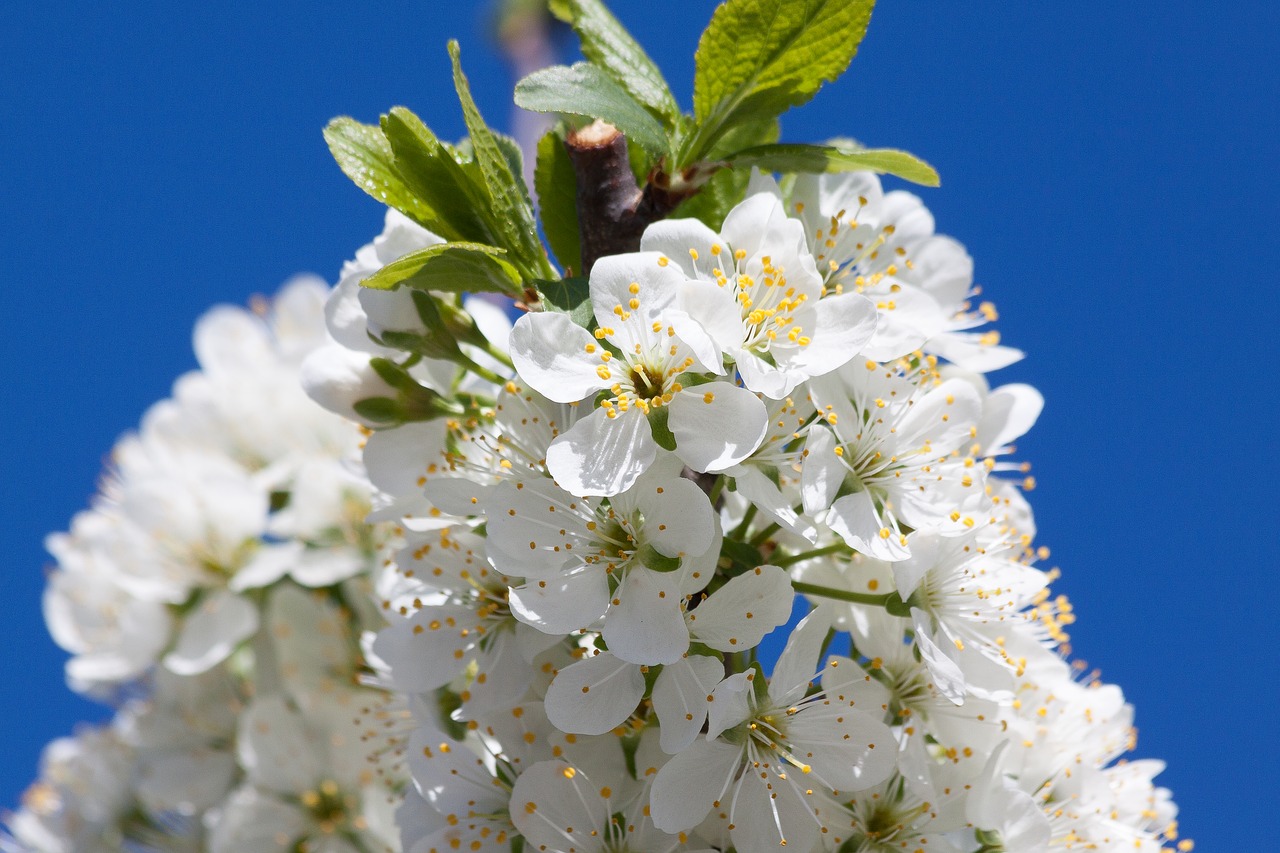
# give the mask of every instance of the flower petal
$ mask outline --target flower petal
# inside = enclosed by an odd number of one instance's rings
[[[646,418],[639,409],[631,409],[610,419],[604,409],[596,409],[591,415],[576,422],[569,430],[552,441],[547,451],[546,460],[547,467],[559,486],[575,495],[615,495],[628,489],[653,462],[659,449]]]
[[[767,431],[767,410],[759,398],[746,389],[724,382],[714,382],[683,390],[675,395],[669,406],[669,426],[676,439],[676,453],[689,467],[702,472],[719,472],[744,460],[759,446]]]
[[[733,745],[713,740],[697,740],[691,746],[677,754],[658,771],[651,793],[651,815],[656,828],[671,833],[688,830],[699,824],[710,811],[714,803],[722,799],[740,765],[741,749]]]
[[[602,349],[589,332],[576,324],[565,314],[554,312],[524,314],[516,323],[510,337],[512,359],[522,379],[550,400],[567,403],[581,400],[610,385],[611,379],[597,371],[608,369],[598,353]]]
[[[707,718],[709,698],[714,688],[723,676],[724,666],[719,659],[703,655],[690,655],[662,669],[655,683],[652,694],[653,706],[660,723],[660,744],[663,751],[669,754],[677,754],[693,743]]]
[[[698,640],[716,650],[727,652],[742,651],[756,647],[766,634],[789,620],[794,597],[789,576],[784,570],[776,566],[765,565],[733,578],[686,615],[691,631]]]
[[[545,700],[545,708],[549,721],[561,731],[576,734],[599,735],[610,731],[622,723],[636,710],[645,693],[644,677],[639,666],[621,660],[606,651],[582,660],[560,671],[548,689]]]
[[[608,647],[618,658],[632,663],[646,665],[669,664],[678,661],[688,648],[689,635],[680,607],[681,598],[675,573],[658,573],[641,566],[632,566],[616,591],[603,628],[603,634]]]

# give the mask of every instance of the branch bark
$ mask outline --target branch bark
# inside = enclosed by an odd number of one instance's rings
[[[581,274],[588,275],[596,260],[605,255],[637,251],[644,228],[668,215],[688,195],[667,191],[650,180],[642,189],[637,182],[629,162],[627,139],[611,124],[598,120],[590,125],[570,133],[565,142],[575,172],[577,205],[583,266]]]

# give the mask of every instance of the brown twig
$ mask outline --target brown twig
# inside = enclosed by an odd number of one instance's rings
[[[637,251],[645,228],[669,214],[690,193],[676,193],[664,188],[654,181],[639,186],[631,169],[626,137],[611,124],[598,120],[590,125],[570,133],[565,142],[575,173],[583,274],[588,274],[595,261],[602,256]]]

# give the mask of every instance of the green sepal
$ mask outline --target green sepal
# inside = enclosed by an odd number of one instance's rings
[[[590,298],[589,281],[584,277],[576,276],[563,279],[533,282],[546,309],[567,314],[578,325],[590,330],[596,326],[594,312]]]
[[[380,202],[396,209],[420,224],[427,225],[436,219],[432,209],[422,201],[404,181],[397,170],[392,149],[380,127],[361,123],[344,116],[332,119],[324,130],[323,134],[330,151],[341,169],[358,187]]]
[[[461,69],[459,44],[452,39],[448,44],[448,51],[452,62],[454,86],[462,106],[464,118],[490,203],[485,209],[491,225],[502,238],[502,243],[530,274],[548,270],[545,253],[538,237],[536,223],[526,188],[521,177],[513,173],[510,160],[483,119],[472,97],[467,79]]]
[[[728,129],[736,125],[773,118],[811,99],[823,84],[834,80],[847,69],[867,28],[875,0],[728,0],[717,9],[697,48],[694,88],[694,116],[698,127],[680,154],[681,165],[699,160]]]
[[[385,397],[368,398],[354,402],[352,410],[364,420],[378,424],[387,424],[400,423],[404,421],[401,408],[396,400]]]
[[[576,176],[565,143],[565,137],[562,128],[549,130],[538,143],[534,182],[545,236],[556,258],[567,274],[581,270],[580,230],[576,197],[577,191]]]
[[[722,661],[724,660],[724,654],[721,652],[694,640],[691,640],[687,653],[688,656],[701,656],[710,657]]]
[[[738,167],[758,167],[766,171],[812,173],[857,171],[864,170],[893,175],[915,183],[927,186],[939,186],[940,177],[933,167],[908,152],[892,149],[859,149],[820,145],[790,144],[773,144],[749,148],[727,155],[725,159]]]
[[[676,439],[669,425],[669,409],[665,406],[651,407],[647,417],[649,422],[654,440],[664,449],[671,451],[676,450]]]
[[[511,853],[524,853],[525,847],[525,840],[523,836],[517,834],[511,838],[510,847]]]
[[[911,618],[911,605],[909,601],[903,601],[895,591],[886,601],[883,606],[888,613],[895,616],[906,618]]]
[[[600,0],[550,0],[549,7],[553,15],[571,25],[580,38],[583,55],[604,70],[638,102],[672,128],[680,116],[680,109],[660,69]]]
[[[515,101],[518,106],[535,112],[556,113],[601,119],[612,124],[625,134],[629,140],[656,154],[665,153],[669,145],[665,127],[626,90],[600,68],[588,62],[581,62],[570,66],[553,66],[536,71],[519,81],[515,89]]]
[[[519,271],[503,257],[504,249],[483,244],[467,242],[446,242],[413,252],[392,262],[361,282],[361,286],[381,290],[389,290],[401,285],[423,290],[460,294],[466,292],[494,292],[517,297],[521,292]]]
[[[466,724],[452,718],[452,713],[461,707],[461,697],[447,687],[438,688],[435,692],[437,718],[441,731],[455,740],[460,741],[464,740],[467,735]]]
[[[646,543],[637,552],[637,557],[645,567],[657,572],[667,573],[679,570],[681,563],[681,558],[667,556],[658,551],[653,545]]]

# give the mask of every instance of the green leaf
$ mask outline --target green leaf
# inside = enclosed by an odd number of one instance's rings
[[[621,86],[597,66],[583,61],[572,66],[554,66],[537,71],[522,79],[515,88],[515,101],[520,107],[537,112],[550,112],[602,119],[614,125],[632,141],[650,151],[659,154],[667,151],[668,141],[665,128]]]
[[[482,214],[490,204],[479,170],[472,164],[459,163],[452,151],[415,115],[405,107],[394,107],[382,118],[382,129],[394,155],[397,170],[411,190],[428,206],[430,218],[418,220],[431,231],[450,241],[466,241],[491,244],[499,240]]]
[[[402,420],[402,412],[396,401],[390,398],[382,397],[362,399],[352,404],[353,411],[363,419],[375,423],[389,423]]]
[[[809,101],[824,83],[832,81],[845,71],[866,31],[874,0],[727,0],[717,10],[698,44],[694,87],[694,116],[698,127],[682,154],[681,163],[692,162],[702,156],[728,127],[749,121],[775,117],[788,109]]]
[[[556,258],[566,271],[581,271],[580,233],[576,197],[576,176],[565,145],[563,133],[553,129],[543,136],[538,145],[534,182],[539,204],[544,234]]]
[[[890,174],[925,186],[939,186],[939,175],[933,167],[908,152],[892,149],[850,149],[831,146],[792,144],[777,144],[752,147],[729,155],[725,158],[735,166],[742,167],[757,166],[766,171],[815,173],[866,170]]]
[[[548,271],[545,253],[538,237],[534,215],[522,177],[512,172],[511,164],[494,134],[485,123],[471,95],[468,82],[461,68],[458,42],[450,40],[448,47],[453,69],[453,79],[478,164],[492,203],[486,210],[487,218],[503,238],[503,243],[517,260],[522,261],[527,272]]]
[[[324,137],[333,156],[344,173],[364,191],[382,203],[398,210],[422,225],[433,218],[431,209],[424,204],[405,183],[396,169],[392,150],[380,127],[360,123],[348,117],[338,117],[329,122],[324,131]]]
[[[573,27],[579,36],[584,56],[605,71],[616,82],[628,91],[635,100],[663,121],[667,128],[672,128],[681,113],[678,105],[664,77],[658,67],[600,0],[551,0],[550,7],[553,14]]]
[[[596,324],[591,302],[588,279],[580,276],[555,280],[534,282],[543,303],[548,310],[568,314],[576,324],[589,330]]]
[[[427,290],[451,293],[478,292],[495,292],[513,296],[520,295],[520,274],[511,264],[502,258],[503,250],[487,245],[465,242],[440,243],[414,252],[395,260],[361,282],[362,286],[382,290],[389,290],[401,285]]]

